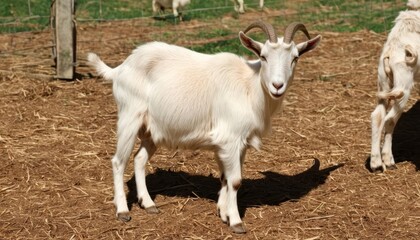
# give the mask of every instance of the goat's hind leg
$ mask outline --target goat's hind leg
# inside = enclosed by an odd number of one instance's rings
[[[116,206],[117,210],[117,216],[120,220],[125,221],[131,220],[129,213],[126,196],[124,190],[124,172],[128,161],[133,150],[137,135],[140,125],[140,120],[134,116],[138,116],[134,114],[125,114],[121,113],[119,117],[117,131],[117,146],[116,153],[112,159],[112,163],[114,182],[114,202]]]
[[[134,164],[135,176],[137,191],[137,195],[139,203],[146,211],[148,213],[158,213],[159,211],[151,198],[147,189],[146,182],[146,176],[145,167],[147,162],[152,156],[156,150],[156,146],[150,137],[145,137],[143,131],[139,134],[141,138],[141,145],[137,154],[134,159]]]

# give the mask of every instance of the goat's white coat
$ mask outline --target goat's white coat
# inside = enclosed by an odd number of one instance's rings
[[[169,8],[172,9],[174,16],[177,17],[179,16],[179,11],[181,11],[186,5],[190,4],[191,0],[152,0],[152,7],[153,11],[155,14],[161,11],[162,10]]]
[[[380,56],[378,70],[378,104],[372,114],[372,140],[370,166],[373,171],[380,169],[395,168],[395,163],[392,151],[392,134],[395,126],[408,100],[415,80],[419,79],[419,73],[420,65],[418,60],[418,56],[420,47],[420,11],[402,11],[396,19],[395,24],[389,34]],[[382,131],[385,131],[382,153],[380,148]]]
[[[203,148],[213,150],[220,168],[222,184],[217,205],[223,221],[227,221],[234,230],[242,233],[243,229],[237,206],[237,191],[241,182],[241,171],[247,147],[259,148],[262,136],[270,130],[271,117],[275,111],[279,109],[293,78],[293,74],[299,52],[315,48],[321,38],[317,37],[299,44],[285,44],[280,37],[278,43],[258,43],[261,47],[261,53],[268,61],[247,61],[231,53],[221,53],[213,55],[202,54],[180,47],[159,42],[147,43],[137,48],[121,65],[112,69],[100,60],[98,56],[92,53],[88,55],[88,60],[105,79],[112,80],[114,96],[118,107],[118,140],[116,153],[112,160],[114,176],[115,195],[114,199],[119,217],[123,218],[129,212],[124,192],[123,175],[125,167],[133,148],[138,132],[141,139],[140,149],[135,158],[135,173],[138,198],[144,208],[150,212],[157,212],[155,204],[150,197],[145,184],[145,164],[155,151],[157,146],[165,146],[171,148]],[[252,40],[241,33],[240,37],[244,46]]]

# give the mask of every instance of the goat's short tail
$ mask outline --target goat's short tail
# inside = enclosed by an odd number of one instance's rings
[[[396,100],[400,99],[404,96],[404,92],[402,90],[398,89],[395,89],[389,92],[379,92],[377,95],[379,99],[380,99],[389,100],[387,99]]]
[[[112,68],[107,65],[94,53],[88,53],[87,57],[88,63],[90,66],[94,67],[98,74],[107,80],[112,80],[112,72],[113,68]]]

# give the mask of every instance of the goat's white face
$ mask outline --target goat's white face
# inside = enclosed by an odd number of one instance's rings
[[[420,61],[418,61],[418,54],[416,48],[409,44],[408,44],[402,49],[398,48],[393,50],[389,56],[385,58],[383,62],[386,73],[390,79],[390,75],[396,76],[400,79],[408,79],[402,82],[412,82],[414,77],[416,79],[420,78]]]
[[[239,35],[241,42],[244,46],[255,53],[259,57],[261,62],[260,75],[263,86],[273,99],[280,98],[285,92],[289,86],[293,77],[295,68],[299,57],[304,53],[313,49],[317,46],[321,39],[320,35],[305,42],[296,44],[292,41],[289,43],[284,42],[282,38],[276,38],[278,42],[267,40],[264,44],[254,40],[249,37],[240,31]]]
[[[288,87],[289,82],[293,77],[294,70],[299,56],[299,52],[294,44],[286,44],[281,41],[277,43],[270,43],[268,40],[263,46],[261,50],[260,56],[261,64],[260,74],[263,86],[269,92],[270,96],[274,98],[278,98],[282,96],[285,92]]]

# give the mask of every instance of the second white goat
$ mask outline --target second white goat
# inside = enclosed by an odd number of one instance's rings
[[[217,204],[221,219],[228,224],[235,233],[242,233],[246,231],[239,214],[237,203],[237,192],[242,182],[242,170],[246,149],[251,146],[259,150],[261,139],[270,129],[272,115],[279,109],[292,82],[297,61],[302,54],[315,48],[321,40],[320,34],[311,39],[304,25],[300,23],[295,23],[288,26],[283,37],[278,38],[272,25],[259,21],[248,26],[245,31],[239,33],[240,42],[248,49],[255,53],[259,60],[248,61],[231,53],[221,53],[210,55],[195,52],[185,48],[160,42],[151,42],[138,47],[123,63],[115,68],[111,68],[101,61],[97,55],[92,53],[88,54],[88,60],[101,76],[113,82],[113,92],[118,108],[117,149],[112,161],[115,191],[114,200],[117,210],[117,217],[125,222],[131,219],[124,190],[123,174],[138,135],[141,140],[140,148],[134,158],[135,178],[139,203],[148,213],[157,213],[158,209],[148,193],[145,180],[145,165],[159,145],[171,148],[208,149],[214,151],[221,175],[221,187]],[[254,28],[263,30],[269,38],[264,44],[251,39],[246,33]],[[296,44],[293,41],[294,34],[299,30],[304,32],[309,40]]]
[[[370,166],[371,170],[375,171],[395,168],[395,163],[392,151],[392,137],[395,126],[402,113],[404,107],[409,99],[411,90],[415,81],[420,79],[419,71],[420,67],[418,57],[420,46],[420,11],[402,11],[396,19],[395,24],[388,36],[387,40],[384,46],[379,60],[378,73],[378,103],[371,115],[372,136]],[[384,141],[381,152],[381,138],[384,130]]]

